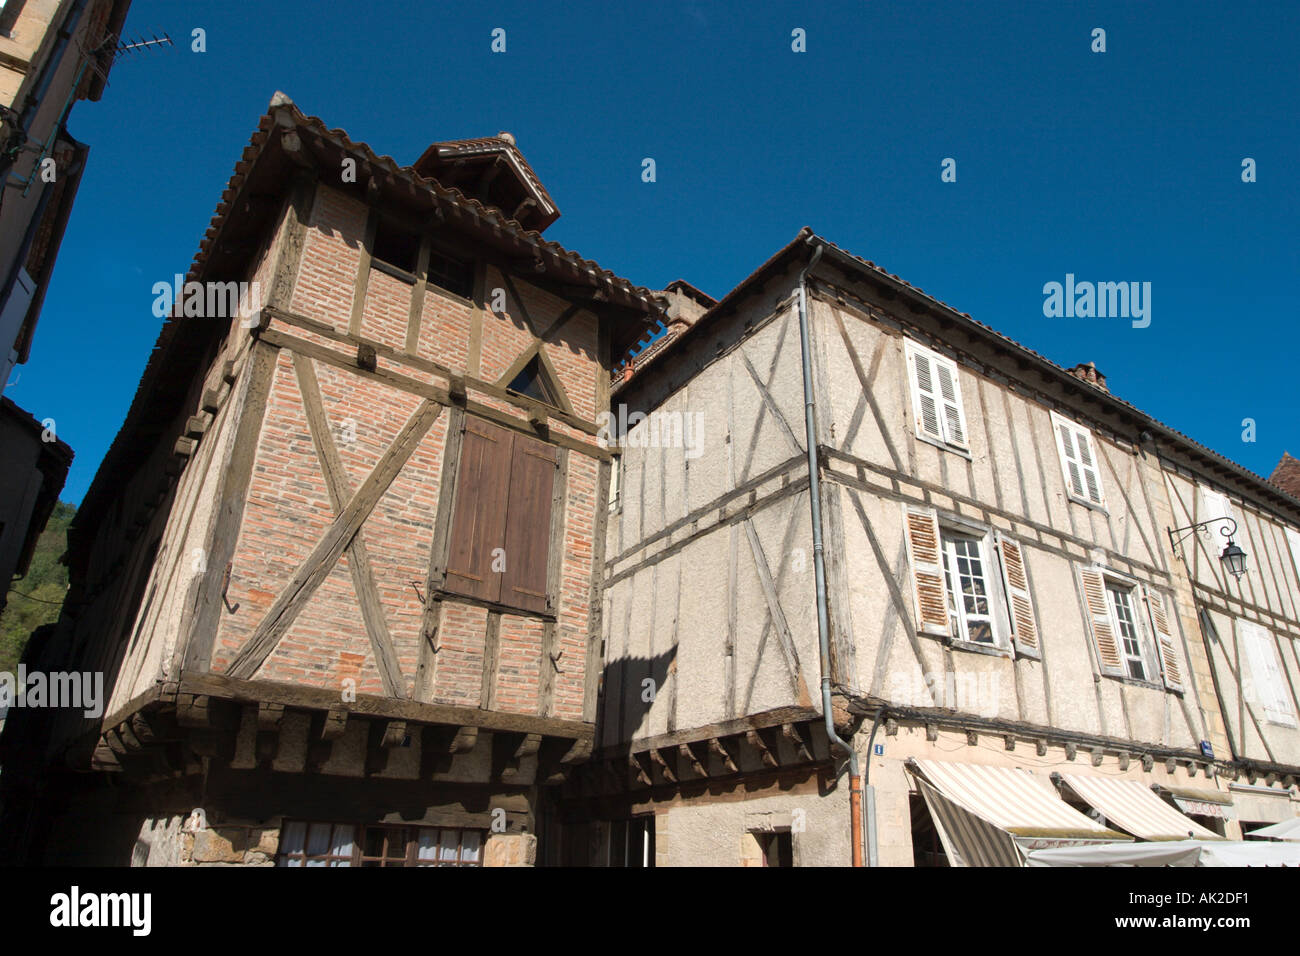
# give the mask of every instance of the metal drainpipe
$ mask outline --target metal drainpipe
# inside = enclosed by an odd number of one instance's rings
[[[863,866],[862,839],[862,793],[858,755],[851,745],[840,738],[834,728],[831,699],[829,631],[821,515],[815,402],[814,398],[806,284],[807,275],[820,259],[825,248],[811,234],[805,242],[815,247],[812,257],[799,275],[799,319],[805,411],[805,430],[808,461],[809,484],[821,673],[821,694],[826,733],[832,745],[837,745],[848,752],[851,820],[852,866]]]

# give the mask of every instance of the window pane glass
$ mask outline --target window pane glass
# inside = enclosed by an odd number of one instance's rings
[[[305,823],[295,821],[287,824],[283,829],[281,835],[280,854],[302,853],[304,847],[307,827]]]
[[[439,842],[439,862],[444,863],[455,863],[458,859],[459,830],[446,830],[441,832]]]
[[[374,827],[365,829],[363,846],[365,856],[382,856],[383,854],[385,832],[382,828]]]
[[[312,823],[308,831],[307,850],[308,855],[323,855],[328,853],[330,848],[331,826],[327,823]]]
[[[479,860],[481,836],[478,831],[467,830],[462,833],[462,861],[469,863],[477,863]]]
[[[418,832],[417,859],[422,863],[432,864],[436,861],[437,855],[438,835],[437,831],[427,828],[421,828]]]
[[[351,856],[354,845],[354,827],[349,824],[339,824],[334,827],[334,835],[332,853],[337,856]]]

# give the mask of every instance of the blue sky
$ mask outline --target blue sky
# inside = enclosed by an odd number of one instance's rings
[[[1265,476],[1286,448],[1300,457],[1295,286],[1300,267],[1299,3],[854,2],[850,3],[492,3],[249,3],[134,0],[125,33],[171,33],[177,47],[119,61],[102,102],[77,105],[69,129],[92,149],[28,364],[17,369],[5,394],[57,428],[78,453],[63,498],[78,503],[123,419],[158,331],[150,286],[187,269],[232,169],[274,91],[401,163],[413,162],[430,142],[511,131],[564,213],[546,235],[641,285],[660,287],[680,276],[719,298],[805,226],[1062,364],[1094,360],[1117,395]],[[1139,330],[1124,319],[1044,318],[1042,285],[1068,273],[1081,280],[1151,282],[1151,325]],[[505,28],[507,53],[490,53],[490,33]],[[1256,159],[1258,182],[1240,181],[1244,157]],[[640,181],[644,157],[656,159],[657,183]],[[1106,29],[1106,53],[1090,51],[1094,27]],[[957,160],[957,182],[942,183],[940,163]],[[206,53],[189,49],[194,27],[206,30]],[[794,28],[806,30],[807,53],[790,50]],[[1257,442],[1242,442],[1242,419],[1257,421]]]

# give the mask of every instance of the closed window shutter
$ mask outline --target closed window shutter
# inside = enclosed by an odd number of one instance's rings
[[[913,578],[913,589],[918,630],[930,634],[945,636],[949,635],[949,623],[946,585],[942,566],[940,529],[936,512],[932,509],[906,507],[905,512],[905,525],[908,555]]]
[[[1237,619],[1237,638],[1245,652],[1250,680],[1243,679],[1243,691],[1250,702],[1262,708],[1266,720],[1273,723],[1293,727],[1297,726],[1296,717],[1278,653],[1271,634],[1268,630],[1252,622]]]
[[[934,363],[939,385],[939,393],[943,408],[943,422],[946,440],[951,444],[966,446],[963,414],[956,366],[937,358]]]
[[[1004,587],[1008,605],[1015,649],[1022,656],[1037,658],[1041,657],[1037,627],[1025,567],[1023,552],[1018,542],[999,533],[995,533],[994,538],[999,552]]]
[[[1164,682],[1167,689],[1182,692],[1184,688],[1181,660],[1162,594],[1144,586],[1143,592],[1149,611],[1156,638],[1156,646]]]
[[[943,441],[943,432],[940,420],[939,403],[932,363],[929,354],[912,348],[911,356],[914,408],[918,427],[924,435]]]
[[[501,603],[521,609],[542,612],[549,610],[547,587],[550,526],[556,469],[556,449],[552,446],[524,435],[515,435],[509,500],[506,516],[505,557],[506,565],[501,584]]]
[[[1300,593],[1300,532],[1293,528],[1287,527],[1285,531],[1294,566],[1294,570],[1298,586],[1297,593]]]
[[[1104,576],[1097,569],[1080,567],[1079,574],[1086,604],[1087,616],[1102,672],[1108,676],[1124,676],[1125,671],[1111,617]]]
[[[492,569],[495,550],[504,547],[514,434],[508,430],[468,416],[465,423],[448,560],[446,586],[450,591],[497,603],[501,595],[501,574]]]
[[[1204,485],[1198,485],[1201,508],[1197,521],[1213,521],[1214,523],[1200,531],[1209,556],[1217,561],[1228,538],[1219,532],[1229,526],[1225,522],[1217,519],[1230,518],[1234,517],[1231,505],[1226,495],[1211,489]]]

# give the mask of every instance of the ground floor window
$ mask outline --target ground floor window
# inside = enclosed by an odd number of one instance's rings
[[[645,815],[630,819],[613,821],[610,826],[609,865],[619,867],[631,867],[635,868],[655,866],[655,835],[653,815]]]
[[[776,831],[768,833],[754,833],[762,852],[763,866],[768,867],[793,867],[793,838],[791,831]]]
[[[474,829],[300,821],[286,821],[282,828],[277,865],[287,867],[322,867],[481,866],[486,831]]]

